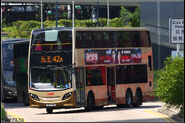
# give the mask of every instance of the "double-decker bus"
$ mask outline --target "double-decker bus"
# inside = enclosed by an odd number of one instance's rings
[[[115,104],[118,106],[126,105],[127,106],[141,106],[143,101],[153,100],[152,92],[153,90],[153,60],[151,43],[148,29],[144,28],[111,28],[107,27],[101,28],[96,27],[94,28],[65,28],[60,27],[56,28],[50,28],[36,29],[32,31],[31,39],[29,47],[28,66],[28,83],[29,101],[31,107],[46,108],[47,113],[52,113],[53,109],[62,108],[85,107],[86,110],[94,110],[96,107],[101,108],[106,105]]]

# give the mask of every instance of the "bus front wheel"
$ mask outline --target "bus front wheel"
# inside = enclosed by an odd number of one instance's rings
[[[89,93],[87,99],[87,107],[85,107],[86,112],[87,111],[90,111],[94,109],[95,104],[94,97],[92,93]]]
[[[22,98],[23,98],[23,102],[25,106],[28,106],[29,104],[28,95],[27,97],[25,93],[23,93]]]
[[[51,108],[46,108],[47,113],[49,114],[53,112],[53,109]]]

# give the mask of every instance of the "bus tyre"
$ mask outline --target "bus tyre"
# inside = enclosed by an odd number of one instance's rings
[[[53,112],[53,109],[51,108],[46,108],[47,113],[49,114]]]
[[[24,92],[23,95],[23,102],[25,106],[28,106],[29,104],[28,98]]]
[[[127,107],[131,107],[133,101],[132,94],[131,90],[127,90],[126,95],[126,105]]]
[[[92,93],[89,93],[87,99],[87,107],[85,109],[86,111],[90,111],[94,109],[95,104],[94,97]]]
[[[95,109],[98,110],[102,110],[104,106],[96,106]]]
[[[135,102],[133,106],[136,107],[140,107],[138,106],[142,105],[142,100],[143,102],[142,96],[142,92],[139,90],[136,91]]]

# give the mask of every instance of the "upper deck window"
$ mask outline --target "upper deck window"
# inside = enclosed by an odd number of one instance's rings
[[[32,36],[32,44],[31,51],[35,52],[48,51],[57,51],[55,50],[59,51],[63,50],[68,51],[72,50],[72,32],[70,31],[66,31],[50,30],[52,31],[47,31],[43,32],[45,31],[38,33],[34,33]]]
[[[109,48],[133,47],[151,47],[151,44],[149,36],[149,32],[145,31],[77,31],[76,34],[76,48]]]

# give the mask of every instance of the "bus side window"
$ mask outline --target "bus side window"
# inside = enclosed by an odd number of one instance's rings
[[[140,40],[142,46],[145,47],[147,47],[151,45],[150,42],[149,35],[150,34],[145,31],[141,31],[143,32],[140,32],[140,38],[141,42]]]
[[[80,47],[80,35],[78,31],[76,34],[76,38],[75,47],[78,48]]]
[[[148,63],[150,71],[152,70],[152,65],[151,60],[151,56],[148,56]]]
[[[103,67],[87,67],[86,70],[86,85],[88,86],[92,85],[90,86],[95,85],[93,86],[98,85],[106,85],[105,74],[105,68]]]
[[[118,46],[116,47],[124,47],[124,45],[123,32],[121,31],[119,32],[117,32],[117,38]]]
[[[42,51],[42,47],[40,41],[37,41],[36,45],[35,43],[35,51]]]
[[[86,39],[85,40],[86,44],[84,48],[93,48],[93,46],[95,43],[92,37],[93,37],[92,32],[86,32],[86,38],[85,36]]]
[[[140,34],[139,36],[140,32],[136,31],[134,32],[133,32],[131,36],[132,42],[132,47],[138,47],[142,46],[141,43],[140,38]]]
[[[104,32],[103,36],[103,40],[104,48],[108,48],[112,47],[113,39],[112,34],[110,34],[114,32]]]
[[[102,32],[94,32],[94,36],[93,34],[94,38],[94,48],[102,48]]]

